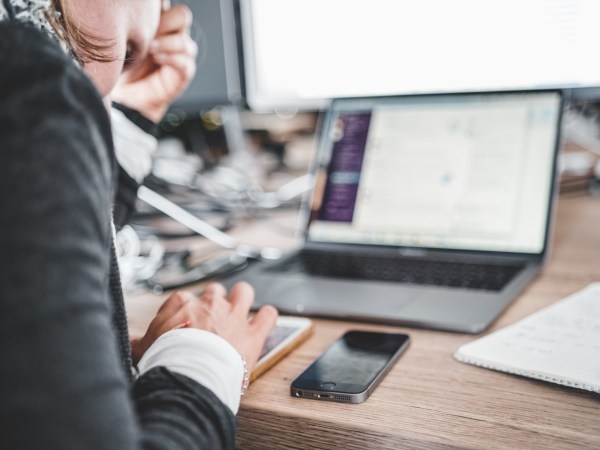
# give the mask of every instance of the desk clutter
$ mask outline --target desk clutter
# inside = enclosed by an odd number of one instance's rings
[[[246,267],[250,261],[261,259],[278,259],[282,253],[277,247],[267,246],[256,247],[245,244],[227,233],[238,224],[251,222],[261,223],[279,236],[295,235],[295,228],[280,227],[272,215],[297,210],[303,193],[312,187],[312,178],[283,167],[268,173],[262,173],[262,163],[249,152],[243,152],[220,159],[219,164],[208,167],[199,155],[186,153],[183,143],[174,138],[164,138],[153,158],[153,170],[137,193],[138,200],[131,219],[117,234],[117,253],[119,257],[123,284],[127,293],[146,290],[157,293],[180,288],[235,272]],[[201,236],[223,252],[214,255],[206,251],[201,252],[190,250],[189,239]]]
[[[458,361],[494,370],[541,380],[579,389],[600,393],[600,283],[592,283],[585,288],[550,306],[529,316],[514,324],[460,347],[454,356]]]

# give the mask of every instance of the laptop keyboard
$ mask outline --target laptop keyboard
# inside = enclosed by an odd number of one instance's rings
[[[420,259],[396,258],[359,254],[335,254],[328,252],[303,251],[275,266],[270,267],[267,271],[276,272],[299,272],[312,275],[344,279],[354,279],[386,281],[426,285],[443,286],[490,291],[501,291],[525,265],[519,264],[478,264],[461,262],[424,260]]]

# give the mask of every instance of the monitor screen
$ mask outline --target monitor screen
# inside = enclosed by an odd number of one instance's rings
[[[236,24],[232,0],[178,0],[173,3],[186,3],[194,15],[191,33],[198,45],[197,70],[196,76],[185,93],[174,103],[172,109],[181,109],[194,112],[220,105],[240,104],[242,99],[239,66],[239,59],[236,38]]]
[[[596,0],[504,0],[500,1],[456,0],[446,2],[437,0],[240,0],[247,102],[256,112],[283,109],[321,109],[331,98],[375,95],[517,89],[600,87],[600,58],[596,57],[600,40],[600,2]]]

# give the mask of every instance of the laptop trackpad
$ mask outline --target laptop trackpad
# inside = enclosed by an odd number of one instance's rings
[[[329,315],[339,317],[358,317],[362,316],[388,318],[395,315],[422,294],[422,290],[398,284],[384,283],[369,281],[362,281],[340,280],[298,276],[300,277],[281,277],[277,281],[270,277],[268,282],[262,282],[254,283],[256,291],[256,299],[259,304],[272,304],[289,313],[295,313]]]

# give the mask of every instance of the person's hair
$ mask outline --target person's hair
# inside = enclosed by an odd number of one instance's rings
[[[109,62],[115,59],[108,55],[112,44],[109,40],[96,37],[92,35],[75,22],[70,15],[66,0],[52,0],[52,7],[48,13],[48,19],[58,37],[64,42],[77,60],[82,65],[91,61],[104,62]]]

